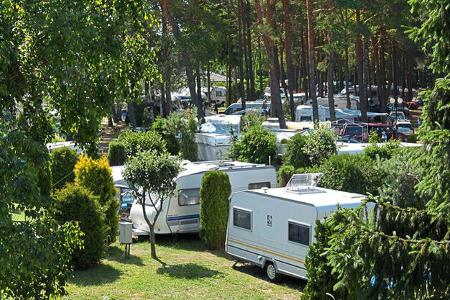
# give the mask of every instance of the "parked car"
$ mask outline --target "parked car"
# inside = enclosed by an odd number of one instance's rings
[[[246,109],[253,109],[260,110],[265,113],[270,113],[270,106],[271,108],[270,102],[264,101],[247,101],[246,104]],[[224,112],[224,114],[229,115],[234,114],[237,112],[242,110],[242,103],[232,103]]]
[[[406,137],[410,135],[414,134],[414,130],[412,126],[410,121],[397,121],[395,127],[396,125],[397,134],[398,134],[400,139],[403,140],[403,137],[404,136]],[[404,135],[402,136],[400,135]]]

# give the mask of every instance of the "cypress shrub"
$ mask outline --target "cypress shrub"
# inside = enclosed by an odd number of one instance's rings
[[[107,239],[111,243],[115,241],[118,231],[118,227],[119,217],[118,212],[119,206],[119,202],[115,195],[116,192],[113,181],[110,167],[107,159],[104,155],[100,159],[95,160],[86,156],[81,156],[74,169],[75,175],[75,183],[87,188],[96,196],[99,197],[99,203],[104,213],[106,218],[105,222]]]
[[[125,145],[122,143],[118,141],[113,141],[109,144],[108,155],[108,159],[111,166],[116,166],[123,165],[125,162],[126,158]]]
[[[229,198],[231,194],[231,187],[229,177],[226,173],[218,171],[209,171],[204,174],[201,181],[200,198],[200,221],[201,225],[200,236],[207,246],[211,249],[222,249],[224,246],[226,235],[228,217],[229,207]]]
[[[75,268],[80,269],[85,269],[96,265],[100,260],[104,252],[105,229],[104,226],[104,216],[98,202],[98,197],[94,196],[87,188],[73,184],[68,184],[65,188],[54,193],[56,211],[55,216],[56,220],[61,224],[72,221],[77,222],[83,234],[82,238],[84,247],[80,249],[75,250],[72,256],[72,262]]]
[[[74,181],[74,172],[73,174],[74,167],[77,162],[79,157],[75,150],[71,149],[67,147],[62,147],[54,150],[50,153],[51,163],[51,171],[53,183],[53,190],[62,189],[66,184]]]

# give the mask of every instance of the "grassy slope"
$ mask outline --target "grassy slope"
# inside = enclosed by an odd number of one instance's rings
[[[131,250],[132,257],[128,260],[124,259],[122,249],[115,245],[109,248],[106,257],[98,267],[85,271],[76,272],[68,287],[68,299],[299,299],[305,282],[291,278],[284,278],[280,284],[273,284],[265,280],[260,268],[253,266],[239,264],[233,268],[234,261],[230,260],[223,252],[217,251],[211,252],[206,250],[200,241],[194,237],[178,237],[175,242],[169,237],[160,240],[157,246],[157,252],[159,257],[166,265],[150,259],[148,243],[144,242],[133,244]]]

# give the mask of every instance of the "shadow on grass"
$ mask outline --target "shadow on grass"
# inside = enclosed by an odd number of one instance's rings
[[[262,280],[269,281],[263,270],[258,266],[250,264],[239,263],[233,266],[234,270],[253,276]],[[304,280],[288,276],[281,276],[280,281],[275,284],[284,286],[302,291],[306,285],[306,281]]]
[[[166,275],[177,278],[190,279],[199,279],[204,278],[219,277],[223,276],[223,273],[215,270],[212,270],[206,267],[197,264],[191,263],[186,264],[172,265],[164,265],[157,270],[157,274]]]
[[[124,248],[124,246],[118,247],[120,246],[111,246],[107,249],[106,254],[106,258],[109,260],[115,261],[124,264],[131,264],[139,266],[144,266],[143,262],[141,257],[136,256],[132,254],[130,256],[129,258],[125,258],[124,253],[125,253]],[[133,249],[131,249],[131,253],[132,253]]]
[[[101,264],[97,266],[86,270],[74,271],[74,278],[70,282],[78,286],[94,286],[101,285],[114,282],[121,276],[122,272],[113,267],[109,265]]]

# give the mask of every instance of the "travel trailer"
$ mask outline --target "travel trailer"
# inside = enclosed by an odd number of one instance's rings
[[[215,115],[211,116],[205,117],[205,123],[201,125],[200,132],[196,134],[196,141],[198,148],[198,160],[203,161],[211,161],[228,159],[228,150],[232,143],[233,139],[237,137],[240,133],[241,123],[241,115]]]
[[[336,108],[340,108],[344,109],[347,108],[347,99],[345,95],[335,95],[333,96],[334,100],[334,105]],[[359,109],[359,97],[352,95],[350,95],[350,109]],[[317,97],[317,102],[319,106],[329,107],[329,103],[328,98],[324,97]],[[312,105],[312,100],[310,99],[304,104],[311,105]]]
[[[315,242],[315,229],[317,220],[321,220],[336,210],[338,205],[343,208],[357,208],[366,196],[316,187],[315,182],[320,174],[314,174],[298,174],[293,176],[287,186],[283,188],[266,188],[243,191],[233,194],[230,203],[229,215],[225,251],[240,261],[249,262],[265,269],[267,277],[273,281],[277,280],[280,274],[306,279],[307,275],[305,265],[305,259],[309,246]]]
[[[155,225],[155,233],[160,234],[183,233],[199,232],[200,194],[200,188],[201,180],[206,171],[217,170],[222,171],[228,174],[233,192],[264,187],[276,187],[276,172],[274,167],[260,164],[253,164],[234,161],[192,162],[184,161],[181,166],[182,170],[176,178],[176,190],[170,198],[164,201],[162,211]],[[136,235],[148,235],[149,229],[144,217],[141,204],[134,200],[130,212],[129,217],[133,224],[133,230]],[[113,172],[114,182],[116,186],[120,187],[123,195],[128,191],[124,189],[128,186],[121,174],[123,166],[113,167]],[[148,219],[152,220],[156,211],[150,205],[146,208]]]

